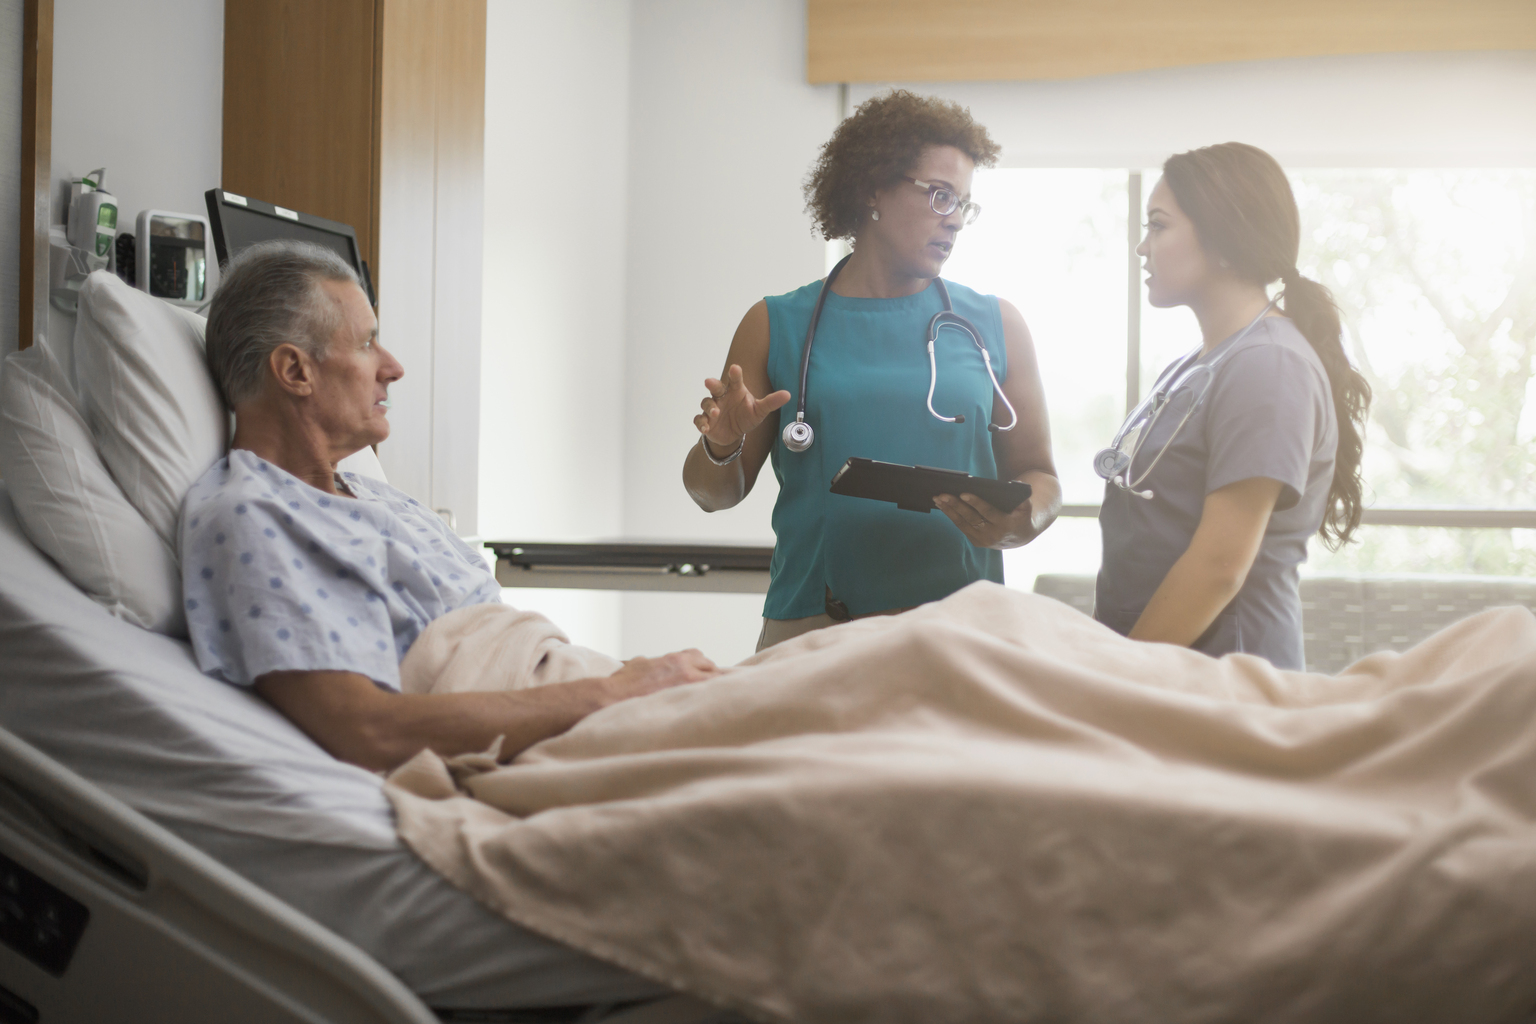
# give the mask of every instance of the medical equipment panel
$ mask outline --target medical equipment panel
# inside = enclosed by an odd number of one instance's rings
[[[207,252],[211,232],[208,219],[200,215],[146,209],[137,215],[135,242],[135,284],[140,290],[178,305],[199,306],[207,300]]]

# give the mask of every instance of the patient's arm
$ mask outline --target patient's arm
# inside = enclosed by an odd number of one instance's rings
[[[499,735],[504,737],[500,755],[508,760],[536,742],[564,732],[591,713],[618,701],[713,676],[719,670],[696,649],[652,659],[635,658],[613,675],[514,691],[441,694],[404,694],[381,689],[365,675],[341,671],[289,671],[268,673],[255,680],[256,691],[335,757],[371,770],[391,770],[426,747],[444,756],[485,750]]]
[[[1128,635],[1133,639],[1164,642],[1188,646],[1198,640],[1241,588],[1256,557],[1282,484],[1270,478],[1256,477],[1224,486],[1206,496],[1200,522],[1188,548],[1171,568]]]

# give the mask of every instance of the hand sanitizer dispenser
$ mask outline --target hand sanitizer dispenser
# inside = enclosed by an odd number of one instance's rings
[[[117,233],[118,209],[116,198],[103,187],[105,168],[100,168],[72,183],[65,227],[50,228],[50,302],[63,312],[73,314],[77,309],[79,289],[86,276],[109,265]]]
[[[103,269],[107,264],[117,232],[118,208],[116,198],[103,188],[105,168],[100,168],[74,183],[71,188],[71,196],[67,222],[67,237],[70,244],[83,251],[94,261],[92,269]]]

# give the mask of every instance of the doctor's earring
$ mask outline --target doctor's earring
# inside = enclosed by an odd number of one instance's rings
[[[871,209],[871,219],[877,222],[880,218],[879,211],[876,209]]]

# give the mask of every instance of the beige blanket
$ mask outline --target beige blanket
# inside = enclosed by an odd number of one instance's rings
[[[425,753],[389,787],[404,840],[448,879],[513,920],[572,946],[765,1021],[1008,1022],[1489,1022],[1524,1019],[1536,996],[1536,621],[1525,609],[1483,612],[1402,655],[1372,655],[1336,678],[1277,671],[1251,656],[1211,659],[1181,648],[1130,642],[1055,601],[982,583],[900,617],[867,619],[804,636],[757,655],[719,678],[611,707],[503,767],[484,757],[463,759],[454,771]]]
[[[412,645],[400,666],[401,688],[404,693],[442,693],[525,688],[589,677],[610,675],[621,667],[621,662],[593,650],[570,644],[566,635],[543,615],[496,603],[465,606],[433,621]]]

